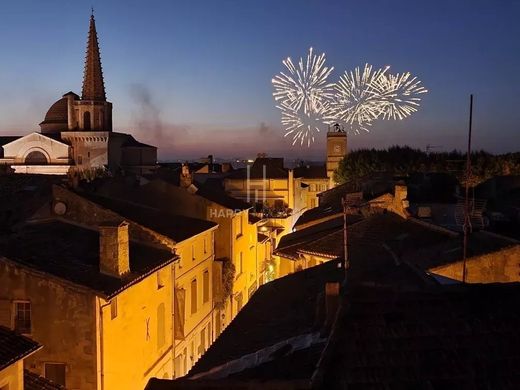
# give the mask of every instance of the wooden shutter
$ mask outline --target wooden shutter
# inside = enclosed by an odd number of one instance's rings
[[[174,305],[174,338],[177,340],[184,340],[185,336],[184,332],[185,312],[185,290],[181,288],[175,288]]]

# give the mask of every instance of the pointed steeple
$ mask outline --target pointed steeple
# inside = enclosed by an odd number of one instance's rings
[[[106,101],[105,91],[100,54],[93,10],[90,19],[90,24],[88,38],[84,71],[84,75],[82,91],[82,100]]]

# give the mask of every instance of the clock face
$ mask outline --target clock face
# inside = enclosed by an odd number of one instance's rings
[[[334,152],[336,153],[340,153],[341,151],[341,146],[339,145],[334,145]]]

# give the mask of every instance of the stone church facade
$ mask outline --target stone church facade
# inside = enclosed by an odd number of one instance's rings
[[[55,174],[69,174],[100,170],[107,170],[114,172],[148,173],[155,168],[157,160],[157,148],[137,141],[132,135],[114,132],[112,128],[112,103],[107,101],[106,96],[98,41],[94,16],[91,14],[86,54],[82,92],[81,96],[69,91],[50,107],[40,125],[40,132],[34,132],[24,136],[0,137],[0,164],[9,166],[16,173]]]

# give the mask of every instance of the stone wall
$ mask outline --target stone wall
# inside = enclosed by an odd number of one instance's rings
[[[95,304],[94,295],[88,291],[58,281],[45,274],[40,274],[16,265],[7,260],[0,258],[0,304],[2,308],[2,316],[1,325],[12,326],[12,322],[15,300],[29,301],[31,305],[31,322],[32,328],[30,337],[45,347],[30,356],[25,361],[25,366],[32,371],[44,376],[44,362],[66,363],[66,388],[86,390],[97,389],[97,372]]]
[[[518,282],[520,282],[520,245],[515,245],[498,251],[468,259],[466,263],[466,281],[470,283]],[[462,280],[462,262],[457,262],[445,266],[435,267],[428,271],[456,280]]]

